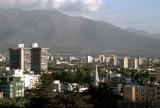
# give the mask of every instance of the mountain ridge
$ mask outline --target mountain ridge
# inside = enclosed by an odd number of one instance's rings
[[[156,33],[151,33],[144,30],[134,29],[136,28],[127,27],[129,28],[126,28],[127,31],[138,34],[138,35],[142,35],[146,37],[152,37],[158,39],[160,39],[160,34]]]
[[[24,43],[28,45],[35,42],[39,43],[41,46],[48,47],[52,50],[51,53],[57,50],[66,51],[64,50],[72,51],[101,52],[117,52],[127,54],[160,54],[159,50],[160,46],[159,39],[155,39],[150,37],[145,37],[145,36],[130,32],[103,21],[94,21],[90,19],[86,19],[81,17],[73,17],[65,15],[56,11],[46,10],[34,10],[30,11],[13,9],[8,10],[0,9],[0,44],[1,48],[7,49],[9,47],[15,47],[19,43]]]

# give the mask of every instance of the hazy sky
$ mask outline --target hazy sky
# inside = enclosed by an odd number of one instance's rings
[[[159,15],[160,7],[160,0],[0,0],[0,7],[5,8],[15,8],[36,9],[55,9],[71,15],[78,15],[93,19],[99,20],[103,20],[113,24],[124,28],[131,27],[155,33],[160,33],[160,13]]]
[[[109,6],[111,10],[111,14],[113,14],[114,18],[108,18],[112,23],[117,24],[121,26],[130,27],[134,27],[139,29],[143,29],[151,32],[155,32],[160,33],[160,13],[159,15],[160,7],[160,0],[105,0],[106,2]]]

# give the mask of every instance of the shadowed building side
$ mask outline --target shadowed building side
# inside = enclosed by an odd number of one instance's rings
[[[21,49],[17,48],[18,49],[14,49],[10,48],[9,51],[9,57],[10,63],[9,61],[10,65],[10,69],[21,69]]]

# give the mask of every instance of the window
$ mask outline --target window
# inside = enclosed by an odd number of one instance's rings
[[[13,90],[11,87],[10,91],[12,92]]]
[[[23,90],[19,90],[19,93],[23,92],[21,91]]]
[[[13,84],[11,84],[10,87],[13,87]]]
[[[16,89],[16,94],[19,93],[18,89],[17,91]]]
[[[19,93],[16,93],[16,97],[20,96],[19,95]]]
[[[11,91],[10,96],[11,97],[13,97],[13,93]]]

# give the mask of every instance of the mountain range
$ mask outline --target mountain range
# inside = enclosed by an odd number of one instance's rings
[[[130,27],[126,28],[127,31],[138,34],[138,35],[142,35],[146,37],[151,37],[155,38],[160,39],[160,34],[154,33],[150,33],[144,30],[140,30],[133,28]]]
[[[89,53],[87,52],[96,53],[106,53],[110,52],[114,53],[144,55],[156,55],[160,54],[160,38],[156,38],[151,36],[145,36],[132,30],[125,30],[115,26],[109,23],[101,21],[96,21],[80,17],[74,17],[68,16],[56,11],[50,10],[33,10],[27,11],[29,10],[13,9],[0,9],[0,50],[3,51],[3,50],[7,51],[8,48],[12,47],[16,47],[18,43],[23,43],[27,46],[31,45],[31,43],[39,43],[41,47],[49,47],[51,52],[78,52]]]

